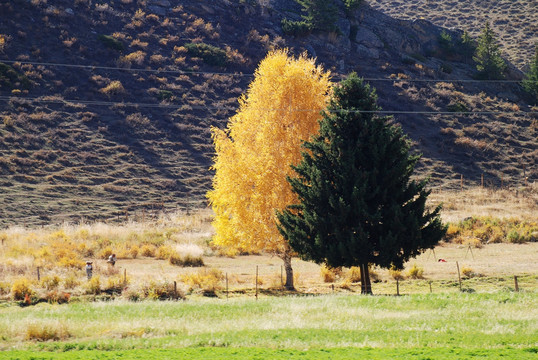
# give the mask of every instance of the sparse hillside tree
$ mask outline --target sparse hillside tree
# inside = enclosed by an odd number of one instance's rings
[[[489,22],[487,22],[479,38],[476,50],[473,59],[477,64],[478,76],[480,79],[495,80],[504,78],[504,72],[506,68],[505,62],[501,56],[501,52],[497,43],[495,34],[490,27]]]
[[[533,104],[538,104],[538,42],[535,46],[535,52],[534,57],[531,62],[529,68],[528,72],[526,73],[525,78],[522,83],[524,89],[529,96],[530,100]]]
[[[303,160],[293,168],[296,176],[288,178],[293,190],[298,196],[299,201],[278,213],[279,229],[295,251],[304,259],[326,264],[331,267],[360,266],[362,293],[371,293],[368,265],[373,264],[383,267],[401,269],[405,261],[426,249],[433,248],[440,240],[446,231],[439,218],[440,206],[430,211],[426,209],[426,200],[429,193],[426,189],[426,181],[416,181],[410,179],[419,156],[409,154],[410,144],[400,128],[391,124],[391,117],[379,117],[376,113],[380,109],[376,102],[375,92],[353,73],[333,90],[333,96],[320,124],[320,134],[304,145]]]
[[[338,10],[333,0],[296,0],[303,8],[306,13],[303,17],[310,25],[313,30],[327,31],[331,31],[335,30],[335,25],[338,15]]]
[[[288,204],[295,203],[297,199],[286,179],[292,172],[289,164],[297,164],[301,157],[301,144],[319,129],[320,112],[327,104],[330,87],[329,74],[304,55],[296,59],[289,56],[288,51],[273,51],[261,62],[247,91],[239,100],[239,110],[230,120],[225,130],[212,128],[216,154],[213,167],[215,173],[212,189],[207,195],[215,214],[214,226],[216,233],[212,242],[228,249],[230,253],[266,251],[283,258],[286,274],[286,288],[293,289],[293,270],[291,266],[292,249],[279,232],[276,225],[276,210],[284,209]]]

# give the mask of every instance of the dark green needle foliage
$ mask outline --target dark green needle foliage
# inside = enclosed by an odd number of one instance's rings
[[[361,266],[362,293],[371,293],[368,270],[368,263],[387,268],[393,266],[401,269],[405,261],[436,245],[447,231],[439,216],[440,207],[428,212],[425,205],[429,192],[425,188],[427,182],[410,179],[419,156],[409,154],[410,145],[400,128],[391,124],[391,117],[379,117],[375,112],[379,110],[376,93],[354,73],[334,89],[334,94],[320,124],[320,132],[310,141],[305,143],[302,161],[294,169],[298,176],[288,179],[299,201],[278,213],[279,229],[291,246],[302,258],[335,267],[342,266]]]
[[[506,64],[501,56],[501,52],[497,43],[495,34],[491,28],[489,22],[486,22],[486,24],[479,39],[474,58],[473,59],[477,64],[476,66],[478,71],[477,78],[485,80],[496,80],[504,78],[504,72],[506,69]]]
[[[538,42],[535,46],[535,53],[529,67],[529,71],[526,74],[525,78],[522,83],[523,87],[527,94],[531,103],[538,105]]]

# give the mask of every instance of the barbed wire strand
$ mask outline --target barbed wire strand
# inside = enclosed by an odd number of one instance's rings
[[[254,73],[213,72],[207,71],[203,71],[172,69],[133,68],[96,65],[71,64],[42,62],[18,60],[0,60],[0,62],[11,64],[28,64],[38,66],[49,66],[73,68],[81,68],[93,70],[112,70],[136,72],[167,73],[186,75],[221,75],[245,77],[255,77]],[[459,79],[415,79],[399,77],[391,78],[368,78],[364,77],[363,81],[391,81],[430,82],[434,83],[439,82],[451,82],[474,83],[520,83],[522,80],[508,80],[504,79],[496,80]],[[335,77],[345,77],[345,75],[335,74],[331,74]],[[530,79],[526,81],[533,83],[538,81]]]

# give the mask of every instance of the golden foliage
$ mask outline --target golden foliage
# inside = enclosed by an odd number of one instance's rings
[[[15,281],[12,286],[11,291],[14,300],[24,300],[26,296],[31,296],[35,293],[34,292],[31,287],[31,283],[28,279],[24,278],[20,278]]]
[[[424,270],[422,267],[415,264],[413,264],[413,265],[408,271],[408,277],[414,279],[422,279],[423,277]]]
[[[204,268],[195,273],[185,274],[181,278],[183,282],[189,286],[189,290],[191,291],[197,288],[203,291],[213,291],[220,290],[222,286],[221,284],[224,277],[223,273],[217,269],[206,269]]]
[[[297,201],[285,176],[292,175],[290,164],[297,164],[301,157],[301,144],[319,130],[320,113],[327,103],[330,86],[329,74],[304,55],[296,59],[290,57],[286,50],[272,51],[260,64],[246,94],[239,98],[240,107],[236,115],[231,118],[226,129],[212,128],[216,154],[214,168],[213,190],[207,194],[215,214],[214,227],[216,232],[213,243],[228,248],[230,253],[258,251],[262,250],[278,254],[289,251],[288,245],[277,230],[275,211]]]

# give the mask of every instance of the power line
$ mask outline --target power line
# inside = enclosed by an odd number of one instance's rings
[[[187,75],[220,75],[244,77],[255,77],[254,73],[213,72],[207,71],[203,71],[172,69],[133,68],[115,67],[111,66],[91,65],[56,63],[12,60],[0,60],[0,62],[11,64],[27,64],[39,66],[51,66],[73,68],[80,68],[94,70],[114,70],[134,72],[165,73]],[[364,81],[397,81],[420,82],[430,83],[445,82],[478,83],[520,83],[522,80],[487,80],[465,79],[413,79],[400,77],[388,78],[366,78],[365,76]],[[345,77],[342,75],[338,74],[334,74],[333,77]],[[527,80],[531,82],[538,82],[537,80]]]
[[[4,96],[0,96],[0,101],[7,101],[16,100],[29,101],[41,103],[78,104],[84,105],[107,106],[143,107],[150,108],[179,109],[214,110],[236,111],[238,107],[209,106],[182,104],[160,104],[150,103],[128,102],[94,101],[85,100],[67,99],[28,98]],[[538,111],[470,111],[459,112],[443,111],[415,111],[393,110],[373,110],[369,111],[359,110],[347,110],[343,109],[327,110],[322,111],[335,112],[365,113],[384,114],[411,114],[434,115],[514,115],[519,114],[523,115],[534,114],[538,114]],[[323,109],[305,109],[284,107],[286,108],[259,108],[258,111],[315,112],[319,112]]]

